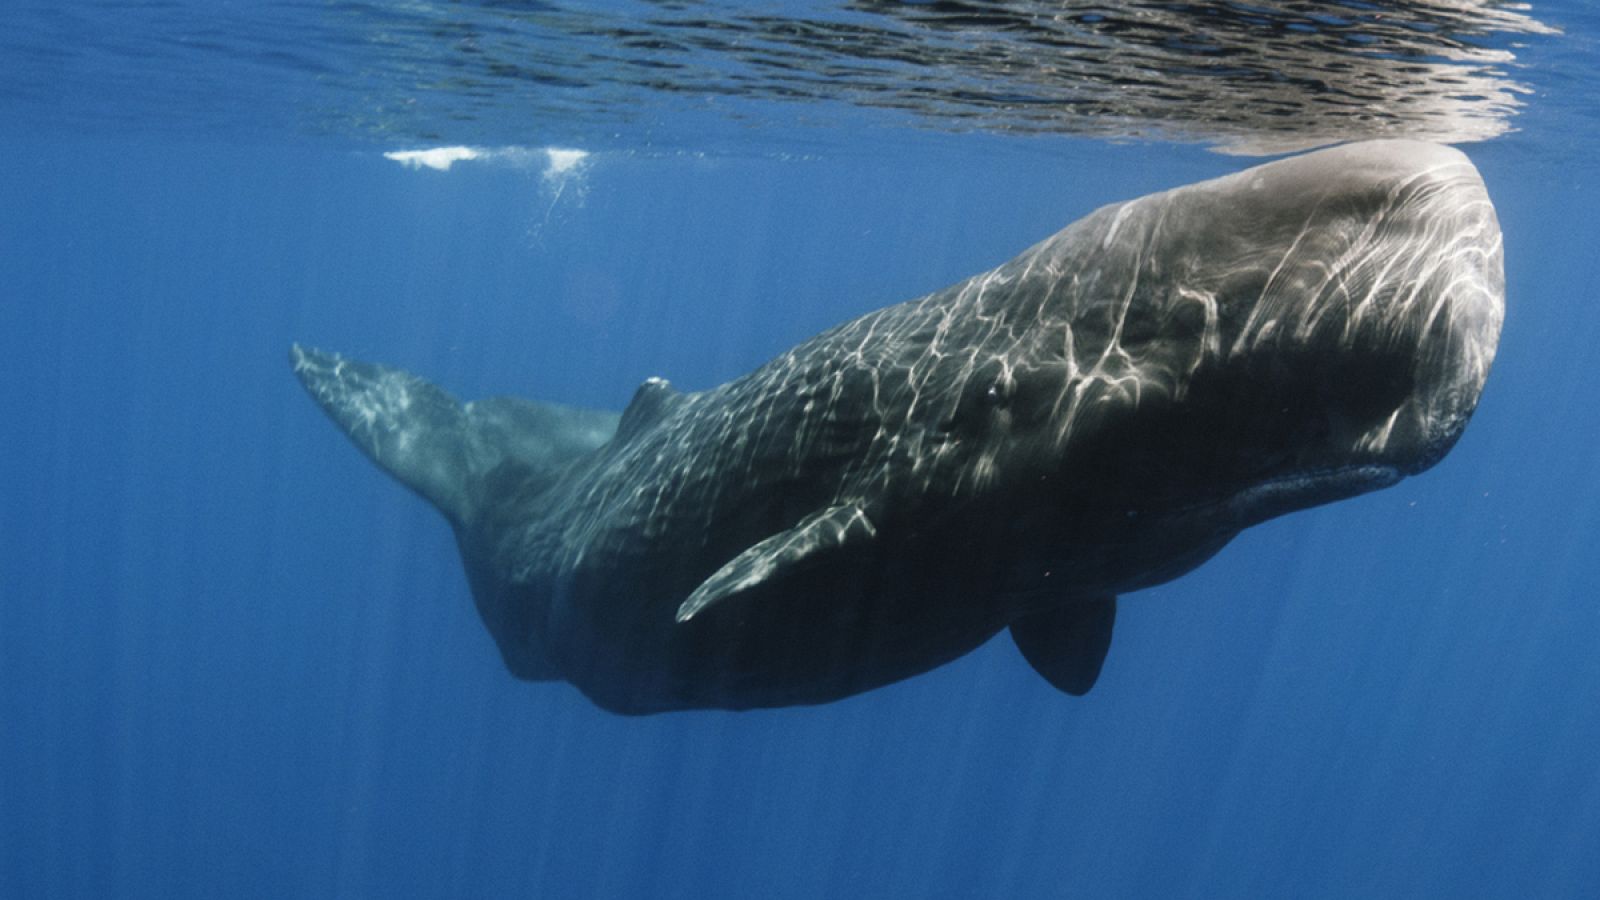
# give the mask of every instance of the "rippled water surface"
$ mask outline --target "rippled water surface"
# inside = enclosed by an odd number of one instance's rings
[[[901,2],[811,3],[632,2],[601,4],[462,2],[275,4],[76,4],[26,12],[2,45],[18,67],[8,92],[25,103],[49,107],[65,93],[76,103],[49,112],[89,125],[149,128],[173,112],[204,125],[253,131],[285,127],[382,140],[446,140],[498,143],[642,136],[676,145],[703,143],[706,122],[737,139],[783,144],[796,129],[882,127],[1201,140],[1244,152],[1276,152],[1355,137],[1403,134],[1443,140],[1483,139],[1503,133],[1529,93],[1524,58],[1550,44],[1560,30],[1523,5],[1477,0],[1415,0],[1381,5],[1358,2],[1204,3],[1025,3]]]

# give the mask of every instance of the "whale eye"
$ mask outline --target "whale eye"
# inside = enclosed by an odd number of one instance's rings
[[[1001,408],[1008,404],[1013,394],[1013,390],[1000,381],[988,386],[984,394],[984,399],[987,405],[992,408]]]
[[[1013,374],[1008,371],[1002,371],[995,377],[986,390],[985,398],[992,407],[1000,407],[1009,406],[1017,393],[1018,384]]]
[[[993,413],[1007,404],[1011,395],[1011,388],[1003,374],[992,378],[978,377],[971,378],[957,399],[955,406],[947,417],[940,422],[939,429],[944,432],[965,431],[985,427]]]
[[[968,406],[968,414],[975,424],[988,421],[993,414],[1008,409],[1015,395],[1016,383],[1003,372],[984,386],[981,381],[967,396],[971,399],[963,405]]]

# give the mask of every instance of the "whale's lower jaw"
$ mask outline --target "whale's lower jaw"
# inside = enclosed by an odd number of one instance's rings
[[[1241,529],[1290,513],[1351,498],[1394,485],[1403,479],[1424,472],[1442,460],[1459,438],[1465,426],[1464,416],[1446,426],[1438,427],[1430,438],[1414,446],[1376,455],[1356,454],[1349,462],[1313,467],[1260,479],[1232,493],[1225,498],[1204,505],[1219,524]]]
[[[1346,467],[1289,475],[1258,482],[1217,503],[1210,514],[1236,528],[1244,528],[1292,512],[1345,499],[1393,485],[1403,478],[1404,473],[1394,466],[1381,464],[1359,464]]]

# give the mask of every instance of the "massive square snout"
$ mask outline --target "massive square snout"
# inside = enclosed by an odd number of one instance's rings
[[[1281,257],[1259,260],[1264,276],[1258,298],[1241,297],[1225,354],[1239,360],[1287,354],[1312,361],[1318,395],[1305,401],[1323,404],[1334,452],[1348,451],[1348,464],[1384,464],[1406,475],[1433,465],[1459,436],[1477,403],[1495,353],[1504,313],[1504,284],[1500,229],[1481,177],[1466,156],[1451,148],[1410,141],[1377,141],[1333,149],[1261,168],[1246,186],[1247,194],[1269,198],[1251,205],[1283,208],[1276,223]]]
[[[1117,449],[1092,467],[1109,473],[1161,471],[1164,496],[1148,498],[1151,508],[1209,507],[1242,527],[1275,515],[1371,490],[1433,465],[1459,437],[1482,391],[1497,344],[1505,307],[1500,230],[1482,179],[1467,157],[1454,149],[1412,141],[1374,141],[1300,156],[1103,210],[1098,225],[1118,290],[1080,304],[1073,327],[1080,348],[1097,328],[1113,335],[1097,355],[1136,375],[1140,388],[1101,420],[1108,436],[1076,435],[1087,443]],[[1119,491],[1134,491],[1151,477],[1114,478]],[[1083,393],[1097,389],[1093,370]]]

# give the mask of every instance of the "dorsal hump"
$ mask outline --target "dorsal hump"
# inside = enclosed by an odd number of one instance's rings
[[[614,439],[618,443],[626,442],[641,433],[650,429],[683,401],[684,395],[673,387],[667,380],[659,377],[652,377],[645,380],[636,391],[630,403],[622,414]]]

